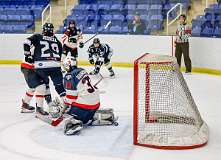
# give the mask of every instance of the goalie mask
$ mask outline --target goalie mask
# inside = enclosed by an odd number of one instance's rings
[[[68,72],[72,72],[71,71],[77,68],[77,60],[74,58],[70,56],[68,56],[64,59],[63,64],[64,69]]]

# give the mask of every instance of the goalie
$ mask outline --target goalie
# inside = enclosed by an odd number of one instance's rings
[[[79,132],[83,127],[83,125],[108,125],[117,124],[115,117],[114,119],[113,109],[98,110],[100,106],[100,102],[99,91],[97,87],[91,84],[91,81],[89,76],[85,69],[76,67],[76,62],[71,57],[67,56],[64,60],[63,65],[67,72],[64,78],[64,86],[66,90],[66,96],[64,102],[64,108],[62,112],[69,115],[65,122],[64,133],[67,135],[73,135]]]
[[[102,65],[104,64],[109,71],[110,73],[110,77],[114,77],[115,75],[114,71],[113,70],[112,65],[110,61],[113,54],[113,50],[110,48],[108,44],[101,44],[99,39],[97,38],[96,37],[93,41],[93,44],[89,47],[88,51],[89,55],[89,62],[93,65],[95,65],[95,67],[94,71],[90,72],[90,74],[94,75],[98,74]]]

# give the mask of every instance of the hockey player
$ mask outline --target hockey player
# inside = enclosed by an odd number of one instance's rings
[[[53,24],[49,23],[45,23],[43,27],[43,31],[42,34],[35,34],[30,37],[26,39],[26,41],[24,45],[24,49],[26,54],[26,56],[29,62],[34,64],[35,72],[38,74],[45,84],[49,84],[49,77],[53,82],[55,89],[60,96],[63,97],[65,96],[65,90],[63,86],[63,79],[60,66],[60,63],[62,51],[62,46],[58,39],[56,37],[53,32],[54,26],[53,28]],[[38,97],[41,101],[42,105],[43,103],[44,97],[46,93],[46,85],[41,85],[37,94],[42,95]],[[43,114],[43,108],[40,106],[36,106],[37,110],[41,110]],[[33,54],[31,54],[30,50],[33,45],[34,49]]]
[[[93,65],[95,65],[95,69],[89,74],[95,75],[98,74],[102,65],[104,64],[109,71],[110,73],[110,77],[114,77],[115,75],[114,70],[113,72],[112,66],[110,60],[113,53],[113,51],[109,46],[108,44],[101,44],[99,39],[97,38],[96,37],[93,41],[93,44],[89,47],[88,51],[89,55],[89,62]]]
[[[78,42],[81,43],[80,41],[82,40],[82,33],[80,29],[76,27],[76,25],[75,21],[71,20],[73,21],[70,21],[68,27],[64,33],[62,37],[62,40],[61,40],[63,44],[63,52],[61,60],[62,62],[64,58],[69,54],[73,57],[74,60],[76,60],[78,56],[78,50],[77,48]]]
[[[33,59],[28,56],[28,55],[32,53],[25,52],[25,59],[21,64],[21,71],[23,74],[26,82],[28,86],[28,90],[27,88],[24,98],[22,100],[21,113],[31,113],[35,111],[35,107],[31,106],[30,107],[30,102],[34,95],[34,94],[36,90],[36,102],[37,106],[43,107],[42,100],[41,100],[42,95],[38,94],[40,89],[42,85],[45,85],[46,87],[46,93],[48,93],[44,96],[46,101],[48,104],[52,102],[51,95],[50,91],[49,84],[45,84],[45,83],[41,77],[35,72],[34,68]],[[41,114],[45,114],[44,112],[42,113],[42,110],[39,110],[39,107],[36,111],[40,113]],[[40,102],[39,100],[40,97]]]
[[[114,123],[114,121],[113,110],[109,109],[110,110],[98,110],[100,106],[100,102],[99,91],[95,85],[94,87],[91,83],[90,77],[89,76],[85,69],[81,68],[77,68],[76,63],[71,57],[67,57],[64,61],[64,66],[67,71],[66,75],[64,77],[64,84],[66,91],[66,96],[64,104],[65,104],[64,111],[62,112],[66,112],[66,113],[71,116],[65,122],[64,133],[67,135],[73,135],[77,133],[83,128],[83,124],[88,125],[110,125]]]

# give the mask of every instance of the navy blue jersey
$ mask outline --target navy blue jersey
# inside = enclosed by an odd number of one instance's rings
[[[112,50],[109,46],[108,44],[100,44],[100,45],[97,49],[94,45],[93,43],[89,48],[88,51],[89,55],[89,59],[90,58],[94,56],[97,58],[101,57],[104,58],[109,56],[110,53],[112,56]]]
[[[89,78],[87,71],[82,68],[79,68],[75,69],[71,72],[66,74],[64,77],[64,86],[66,90],[66,93],[65,104],[81,108],[88,109],[95,109],[99,108],[100,104],[99,92],[97,88],[92,85],[91,83],[90,76]]]
[[[34,65],[36,69],[41,68],[49,68],[60,67],[60,63],[62,51],[62,45],[55,35],[50,37],[39,34],[35,34],[28,38],[27,39],[25,43],[29,45],[34,47],[33,57],[34,61]]]
[[[64,77],[64,85],[65,89],[70,90],[77,90],[77,86],[80,81],[87,73],[84,69],[80,68],[78,68],[72,71],[73,72],[67,73]]]

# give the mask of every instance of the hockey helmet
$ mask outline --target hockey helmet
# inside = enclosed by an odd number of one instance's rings
[[[100,42],[99,38],[94,38],[93,43],[94,44],[96,43],[100,44]]]
[[[74,20],[70,20],[72,21],[69,21],[69,25],[74,24],[75,26],[76,22]]]
[[[43,26],[43,35],[48,36],[53,36],[54,34],[53,29],[54,31],[54,27],[52,23],[45,23]]]
[[[76,22],[74,20],[70,20],[72,21],[69,21],[69,27],[68,25],[69,29],[73,30],[75,28]]]

